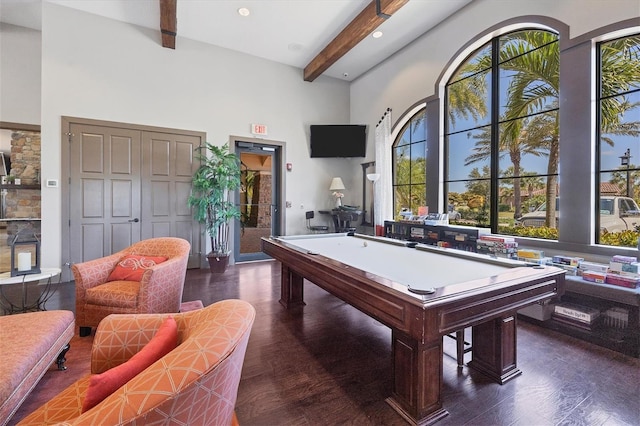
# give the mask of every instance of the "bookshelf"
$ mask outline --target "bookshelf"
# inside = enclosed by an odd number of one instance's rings
[[[595,309],[601,312],[601,317],[588,326],[572,323],[556,316],[544,321],[520,314],[519,317],[542,326],[610,349],[636,358],[640,357],[640,288],[633,289],[612,285],[585,281],[581,277],[573,276],[566,276],[566,293],[560,298],[560,303],[585,307],[585,312],[591,309]],[[620,321],[620,317],[626,318],[626,322]],[[608,311],[610,312],[609,316],[603,314]]]
[[[418,222],[412,222],[384,221],[384,228],[385,236],[391,238],[402,240],[411,241],[431,245],[443,245],[450,248],[472,252],[477,252],[477,241],[480,235],[482,234],[480,230],[473,228],[444,225],[428,225]]]
[[[40,190],[42,185],[38,184],[18,184],[20,185],[12,184],[0,184],[0,189],[19,190]]]

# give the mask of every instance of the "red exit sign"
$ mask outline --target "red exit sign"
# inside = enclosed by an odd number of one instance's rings
[[[267,126],[263,124],[251,124],[251,133],[255,135],[267,135]]]

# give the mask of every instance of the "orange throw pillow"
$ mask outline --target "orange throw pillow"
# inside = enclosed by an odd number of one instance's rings
[[[157,257],[137,255],[127,255],[119,261],[114,269],[108,277],[107,281],[116,281],[120,280],[133,281],[141,281],[143,275],[146,270],[167,260],[167,257]]]
[[[89,387],[86,392],[82,407],[82,414],[98,404],[141,372],[177,347],[177,324],[174,318],[169,316],[164,321],[152,339],[139,352],[134,355],[126,362],[110,369],[100,374],[91,375]]]

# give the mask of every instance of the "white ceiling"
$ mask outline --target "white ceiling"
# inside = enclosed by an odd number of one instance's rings
[[[246,53],[303,69],[371,0],[177,0],[177,32],[176,49],[180,49],[180,38],[188,38]],[[384,35],[378,39],[367,37],[326,71],[324,75],[351,81],[375,66],[429,30],[473,0],[411,0],[378,28]],[[49,2],[141,26],[159,30],[159,0],[0,0],[0,21],[35,29],[41,29],[41,1]],[[240,7],[247,7],[251,12],[248,17],[242,17],[237,12]]]

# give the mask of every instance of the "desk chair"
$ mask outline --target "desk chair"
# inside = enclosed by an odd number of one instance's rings
[[[307,224],[307,229],[313,233],[325,233],[329,231],[329,227],[328,226],[320,225],[312,225],[310,220],[314,218],[314,211],[308,211],[305,213]]]
[[[454,333],[447,334],[446,336],[455,340],[456,340],[456,358],[459,369],[464,366],[464,354],[471,351],[472,347],[470,342],[465,341],[465,329],[461,329],[463,330],[458,330]]]
[[[357,228],[354,225],[353,227],[351,222],[357,222],[360,216],[361,212],[359,211],[337,211],[334,216],[334,220],[336,228],[336,232],[340,233],[347,232],[355,232]]]

